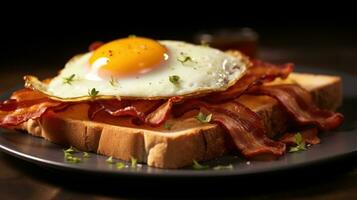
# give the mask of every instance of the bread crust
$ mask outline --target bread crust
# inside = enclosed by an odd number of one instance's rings
[[[112,156],[119,159],[129,161],[132,157],[136,158],[139,162],[146,163],[150,166],[161,168],[178,168],[191,165],[193,160],[201,161],[215,158],[224,154],[228,151],[227,146],[227,136],[223,128],[215,124],[201,124],[191,117],[185,116],[179,119],[173,119],[169,122],[173,125],[170,130],[159,128],[154,129],[146,127],[138,128],[126,127],[111,123],[94,122],[89,120],[86,115],[86,109],[89,109],[84,105],[82,105],[62,113],[47,112],[40,120],[30,120],[20,125],[18,129],[25,130],[30,134],[35,136],[42,137],[52,142],[63,145],[73,146],[83,151],[89,151],[108,156]],[[321,107],[332,110],[336,109],[341,104],[342,98],[342,89],[341,78],[334,76],[329,76],[292,73],[288,79],[283,81],[277,80],[274,84],[290,82],[297,83],[312,93],[315,102]],[[288,124],[286,115],[280,107],[275,99],[267,96],[255,96],[243,95],[237,100],[261,116],[267,128],[269,137],[273,137],[277,134],[286,130]]]

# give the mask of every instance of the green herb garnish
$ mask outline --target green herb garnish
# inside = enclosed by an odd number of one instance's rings
[[[71,147],[65,150],[64,151],[64,156],[66,161],[72,163],[78,163],[82,160],[80,158],[73,155],[73,153],[79,152],[75,149],[75,148],[71,146]]]
[[[116,79],[112,76],[109,82],[111,86],[116,87],[118,83],[117,79]]]
[[[212,118],[212,114],[210,114],[206,115],[201,112],[199,112],[197,116],[195,118],[202,123],[208,123],[210,122]]]
[[[115,166],[117,169],[121,169],[125,167],[125,164],[121,162],[117,162],[116,164],[115,162]]]
[[[303,150],[307,150],[306,147],[306,145],[304,141],[303,142],[303,138],[301,134],[302,133],[297,132],[299,133],[296,133],[294,137],[296,145],[295,147],[291,147],[289,151],[290,152],[298,152]]]
[[[193,160],[193,166],[192,167],[196,170],[204,170],[209,169],[209,166],[207,165],[202,165],[195,160]]]
[[[111,155],[107,160],[106,158],[106,162],[110,164],[114,164],[116,162],[113,161],[113,157]]]
[[[131,166],[132,168],[136,168],[137,166],[137,159],[133,157],[131,157]]]
[[[183,55],[183,56],[176,59],[183,64],[184,64],[188,62],[193,62],[192,58],[190,56],[186,56]]]
[[[130,38],[135,38],[138,37],[134,34],[131,34],[127,37]]]
[[[167,122],[165,122],[163,126],[165,129],[170,130],[172,125]]]
[[[228,164],[230,165],[220,165],[213,167],[214,170],[218,170],[233,169],[234,168],[232,164]]]
[[[72,74],[72,75],[68,77],[64,77],[63,80],[63,84],[67,84],[71,85],[74,80],[75,74]]]
[[[74,155],[68,155],[66,156],[65,157],[66,161],[73,163],[77,163],[81,162],[81,158],[73,156]]]
[[[92,89],[88,91],[88,95],[92,98],[96,97],[99,93],[99,91],[98,91],[94,88],[92,88]]]
[[[67,153],[71,154],[77,152],[77,148],[76,150],[73,146],[71,146],[67,149],[63,151],[66,153]]]
[[[173,76],[169,76],[169,81],[174,84],[176,85],[179,84],[180,77],[176,75],[171,75]]]
[[[91,157],[89,153],[85,152],[83,152],[83,157],[86,158],[90,158]]]

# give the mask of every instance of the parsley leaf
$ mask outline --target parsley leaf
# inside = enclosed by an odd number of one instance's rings
[[[137,159],[133,157],[131,157],[131,166],[132,168],[136,168],[137,166]]]
[[[125,164],[121,162],[117,162],[116,164],[115,162],[115,166],[117,169],[121,169],[125,167]]]
[[[134,34],[131,34],[127,37],[130,38],[135,38],[138,37]]]
[[[180,77],[176,75],[171,75],[173,76],[169,76],[169,81],[174,84],[176,85],[179,84]]]
[[[63,80],[63,84],[67,84],[71,85],[74,80],[75,74],[72,74],[72,75],[68,77],[64,77]]]
[[[77,152],[77,148],[76,150],[73,146],[71,146],[67,149],[63,151],[66,153],[67,153],[71,154]]]
[[[232,169],[234,168],[232,164],[228,164],[230,165],[218,165],[212,168],[215,170],[219,170]]]
[[[190,61],[193,62],[192,58],[189,56],[184,56],[176,59],[183,64],[185,64],[185,63]]]
[[[81,158],[73,156],[74,155],[69,155],[65,156],[66,161],[70,162],[71,163],[77,163],[81,162]]]
[[[304,141],[303,143],[303,138],[301,134],[302,133],[297,132],[299,133],[297,133],[294,135],[294,139],[296,144],[296,146],[292,147],[291,146],[289,152],[298,152],[303,150],[307,150],[306,147],[306,145]]]
[[[106,162],[110,164],[114,164],[116,162],[113,161],[113,157],[111,155],[107,160],[106,158]]]
[[[177,62],[178,61],[182,64],[184,65],[190,63],[197,63],[192,59],[193,58],[187,55],[183,52],[181,52],[180,55],[181,56],[177,58]]]
[[[116,87],[118,84],[118,80],[116,79],[112,76],[109,82],[111,86]]]
[[[207,165],[202,165],[195,160],[193,160],[193,166],[192,167],[196,170],[204,170],[209,169],[209,166]]]
[[[303,139],[302,135],[298,132],[299,133],[296,133],[294,137],[295,141],[295,142],[297,145],[302,144],[300,143],[304,140]]]
[[[88,91],[88,95],[92,98],[96,97],[99,93],[99,91],[98,91],[94,88],[92,88],[92,89]]]
[[[172,125],[167,122],[165,122],[163,126],[165,129],[170,130]]]
[[[83,157],[86,158],[90,158],[91,157],[89,153],[85,152],[83,152]]]
[[[206,115],[201,112],[199,112],[199,113],[195,118],[202,123],[208,123],[210,122],[212,118],[212,114],[210,114]]]
[[[73,155],[73,153],[79,152],[75,149],[75,148],[71,146],[71,147],[65,150],[64,151],[64,157],[67,162],[74,163],[78,163],[82,160],[80,158]]]

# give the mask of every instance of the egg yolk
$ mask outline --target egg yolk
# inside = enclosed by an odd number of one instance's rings
[[[119,39],[105,44],[94,51],[89,61],[92,72],[94,70],[102,77],[114,76],[119,77],[138,74],[145,73],[154,69],[167,59],[167,49],[162,45],[156,41],[151,39],[139,37],[128,37],[130,38]]]

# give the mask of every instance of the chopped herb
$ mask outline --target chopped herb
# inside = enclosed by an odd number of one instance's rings
[[[78,163],[82,160],[80,158],[73,155],[73,153],[77,152],[77,150],[73,147],[71,145],[71,147],[65,150],[64,151],[64,156],[66,161],[72,163]]]
[[[121,162],[117,162],[116,164],[115,162],[115,166],[117,169],[121,169],[125,167],[125,164]]]
[[[68,152],[64,151],[64,156],[65,158],[73,156],[73,154]]]
[[[90,158],[91,157],[89,153],[85,152],[83,152],[83,157],[86,158]]]
[[[75,74],[72,74],[72,75],[68,77],[64,77],[63,80],[63,84],[67,84],[71,85],[74,80]]]
[[[136,38],[137,36],[133,34],[131,34],[127,37],[130,38]]]
[[[131,166],[132,168],[136,168],[137,166],[137,159],[133,157],[131,157]]]
[[[199,113],[195,118],[202,123],[208,123],[210,122],[212,118],[212,114],[210,114],[206,115],[201,112],[199,112]]]
[[[304,141],[303,142],[303,138],[301,134],[301,132],[300,134],[299,132],[295,134],[294,138],[295,140],[296,146],[290,148],[289,152],[298,152],[303,150],[307,150],[306,147],[306,145]]]
[[[88,91],[88,95],[92,98],[96,97],[99,93],[99,91],[98,91],[94,88],[92,88],[92,89]]]
[[[171,75],[173,76],[169,76],[169,81],[174,84],[177,85],[179,83],[180,77],[176,75]]]
[[[67,161],[71,163],[77,163],[81,162],[81,158],[73,156],[74,155],[69,155],[65,157],[66,161]]]
[[[209,166],[207,165],[202,165],[195,160],[193,160],[193,166],[192,167],[196,170],[204,170],[209,169]]]
[[[114,164],[113,157],[111,155],[107,160],[106,158],[106,162],[110,164]]]
[[[301,145],[300,145],[293,147],[291,147],[289,151],[290,153],[297,152],[305,150],[307,150],[305,146],[305,144]]]
[[[177,60],[178,61],[182,63],[183,64],[190,62],[194,62],[194,61],[191,57],[186,55],[182,53],[181,52],[181,57],[178,57]]]
[[[232,164],[228,164],[230,165],[220,165],[213,167],[214,170],[218,170],[233,169],[234,168]]]
[[[117,79],[116,79],[112,76],[109,82],[111,86],[116,87],[118,83]]]
[[[172,125],[167,122],[165,122],[163,126],[164,128],[170,130]]]
[[[77,152],[77,148],[76,150],[73,146],[69,146],[71,147],[63,151],[66,153],[72,154],[73,153]]]

